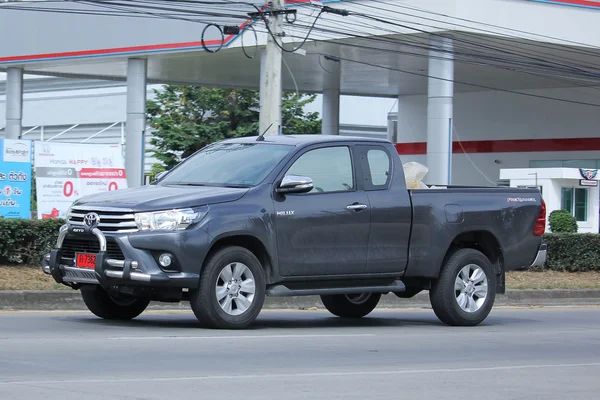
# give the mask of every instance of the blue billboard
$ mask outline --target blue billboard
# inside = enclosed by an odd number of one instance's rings
[[[30,140],[4,139],[0,139],[0,217],[9,218],[20,218],[27,219],[31,218],[32,166],[32,143]]]

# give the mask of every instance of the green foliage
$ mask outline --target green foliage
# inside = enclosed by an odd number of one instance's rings
[[[259,134],[259,92],[254,90],[209,88],[190,86],[167,85],[161,90],[155,90],[156,98],[147,102],[147,117],[149,125],[153,128],[151,143],[156,150],[149,150],[167,169],[171,169],[183,159],[213,142],[234,137],[253,136]],[[321,122],[317,113],[305,113],[303,107],[315,100],[316,95],[298,95],[285,93],[282,100],[283,134],[312,133],[321,133]]]
[[[578,233],[578,226],[577,222],[575,218],[572,214],[567,211],[563,210],[555,210],[550,213],[549,218],[549,222],[550,230],[554,233]]]
[[[56,219],[46,220],[6,219],[0,218],[0,263],[5,264],[40,264],[44,254],[54,247],[60,226],[66,221]]]
[[[543,268],[558,271],[567,271],[571,272],[582,271],[596,271],[600,272],[600,234],[563,234],[550,233],[544,235],[544,242],[548,244],[547,262]]]

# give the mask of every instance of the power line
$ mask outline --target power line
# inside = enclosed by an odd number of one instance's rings
[[[399,14],[430,21],[438,22],[443,24],[465,28],[494,35],[494,37],[486,37],[486,41],[501,42],[506,40],[495,36],[499,35],[519,39],[527,39],[520,36],[514,35],[510,35],[487,29],[435,19],[430,17],[426,17],[400,11],[397,9],[404,9],[417,10],[424,13],[442,16],[446,18],[464,21],[468,21],[472,23],[495,27],[506,31],[517,32],[546,39],[555,40],[561,40],[568,43],[600,49],[600,47],[593,46],[588,44],[570,41],[557,38],[509,28],[475,21],[433,12],[434,11],[425,10],[398,4],[390,4],[380,0],[373,0],[369,3],[377,3],[386,5],[395,8],[394,12]],[[535,44],[525,43],[520,44],[536,48],[534,49],[528,49],[527,52],[532,52],[546,56],[552,55],[552,54],[538,51],[537,48],[545,48],[553,50],[559,50],[576,54],[592,56],[593,57],[600,57],[600,54],[580,49],[564,48],[557,44],[546,43],[537,41]],[[351,3],[354,5],[382,11],[393,11],[388,8],[379,7],[369,4],[368,6],[360,3]],[[390,18],[390,20],[401,21],[398,19]],[[464,34],[474,34],[469,32],[464,32]],[[340,0],[344,3],[348,0]],[[440,26],[435,28],[442,29]],[[442,28],[447,30],[447,27]]]
[[[324,53],[318,53],[320,54],[335,59],[364,65],[376,68],[389,70],[438,80],[446,81],[469,86],[481,88],[489,90],[515,94],[524,96],[550,100],[562,102],[582,105],[596,107],[600,107],[600,104],[590,103],[553,97],[522,92],[483,85],[471,83],[454,79],[449,79],[437,77],[430,75],[382,65],[345,58]]]
[[[587,78],[600,78],[600,75],[588,73],[584,74],[561,70],[554,67],[546,67],[535,64],[509,60],[510,59],[496,59],[481,55],[457,51],[453,53],[456,62],[474,65],[486,66],[519,72],[530,73],[542,76],[546,75],[556,78],[558,73],[566,73],[577,76],[583,76]],[[350,28],[346,31],[328,29],[317,27],[316,30],[337,34],[347,35],[359,39],[363,39],[373,43],[380,43],[398,45],[403,45],[409,47],[414,47],[420,50],[430,51],[431,50],[443,52],[437,47],[426,44],[415,44],[402,39],[386,39],[369,36],[364,36],[356,34],[356,30]],[[334,43],[342,46],[357,47],[373,50],[424,58],[437,57],[430,55],[386,48],[361,46],[356,44],[344,43],[338,43],[333,41],[323,40],[319,40],[323,42]],[[538,73],[526,70],[508,67],[509,63],[521,67],[527,67],[534,71],[543,71],[543,73]],[[569,82],[580,84],[582,82]],[[467,56],[467,58],[461,58],[461,56]]]

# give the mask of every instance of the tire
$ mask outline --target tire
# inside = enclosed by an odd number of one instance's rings
[[[261,264],[254,254],[243,247],[232,246],[220,249],[209,258],[202,269],[200,278],[199,287],[190,293],[190,305],[196,317],[204,327],[214,329],[244,329],[251,325],[258,316],[264,303],[266,288],[265,272]]]
[[[95,285],[94,287],[82,288],[81,293],[83,300],[89,311],[101,318],[109,320],[131,320],[143,313],[149,304],[150,300],[139,298],[128,297],[118,298],[109,295],[102,287]]]
[[[379,302],[382,294],[376,293],[362,293],[364,294],[340,295],[322,295],[321,298],[322,302],[328,311],[339,317],[346,318],[360,318],[366,316],[375,309]]]
[[[474,249],[460,249],[453,253],[442,268],[439,279],[434,282],[429,293],[432,307],[439,320],[448,325],[455,326],[476,326],[486,319],[494,304],[496,292],[496,277],[491,264],[487,257],[479,251]],[[470,279],[466,280],[467,268]]]

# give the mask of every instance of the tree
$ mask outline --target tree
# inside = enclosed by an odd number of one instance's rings
[[[153,167],[153,173],[174,167],[178,162],[211,143],[227,138],[257,135],[259,126],[259,93],[253,90],[209,88],[190,86],[167,85],[161,90],[155,90],[155,99],[147,102],[147,117],[149,125],[153,128],[151,143],[155,148],[149,151],[163,164]],[[294,93],[285,93],[282,102],[283,134],[321,133],[321,121],[317,113],[305,113],[304,107],[315,99],[315,95],[302,95],[298,96]]]

